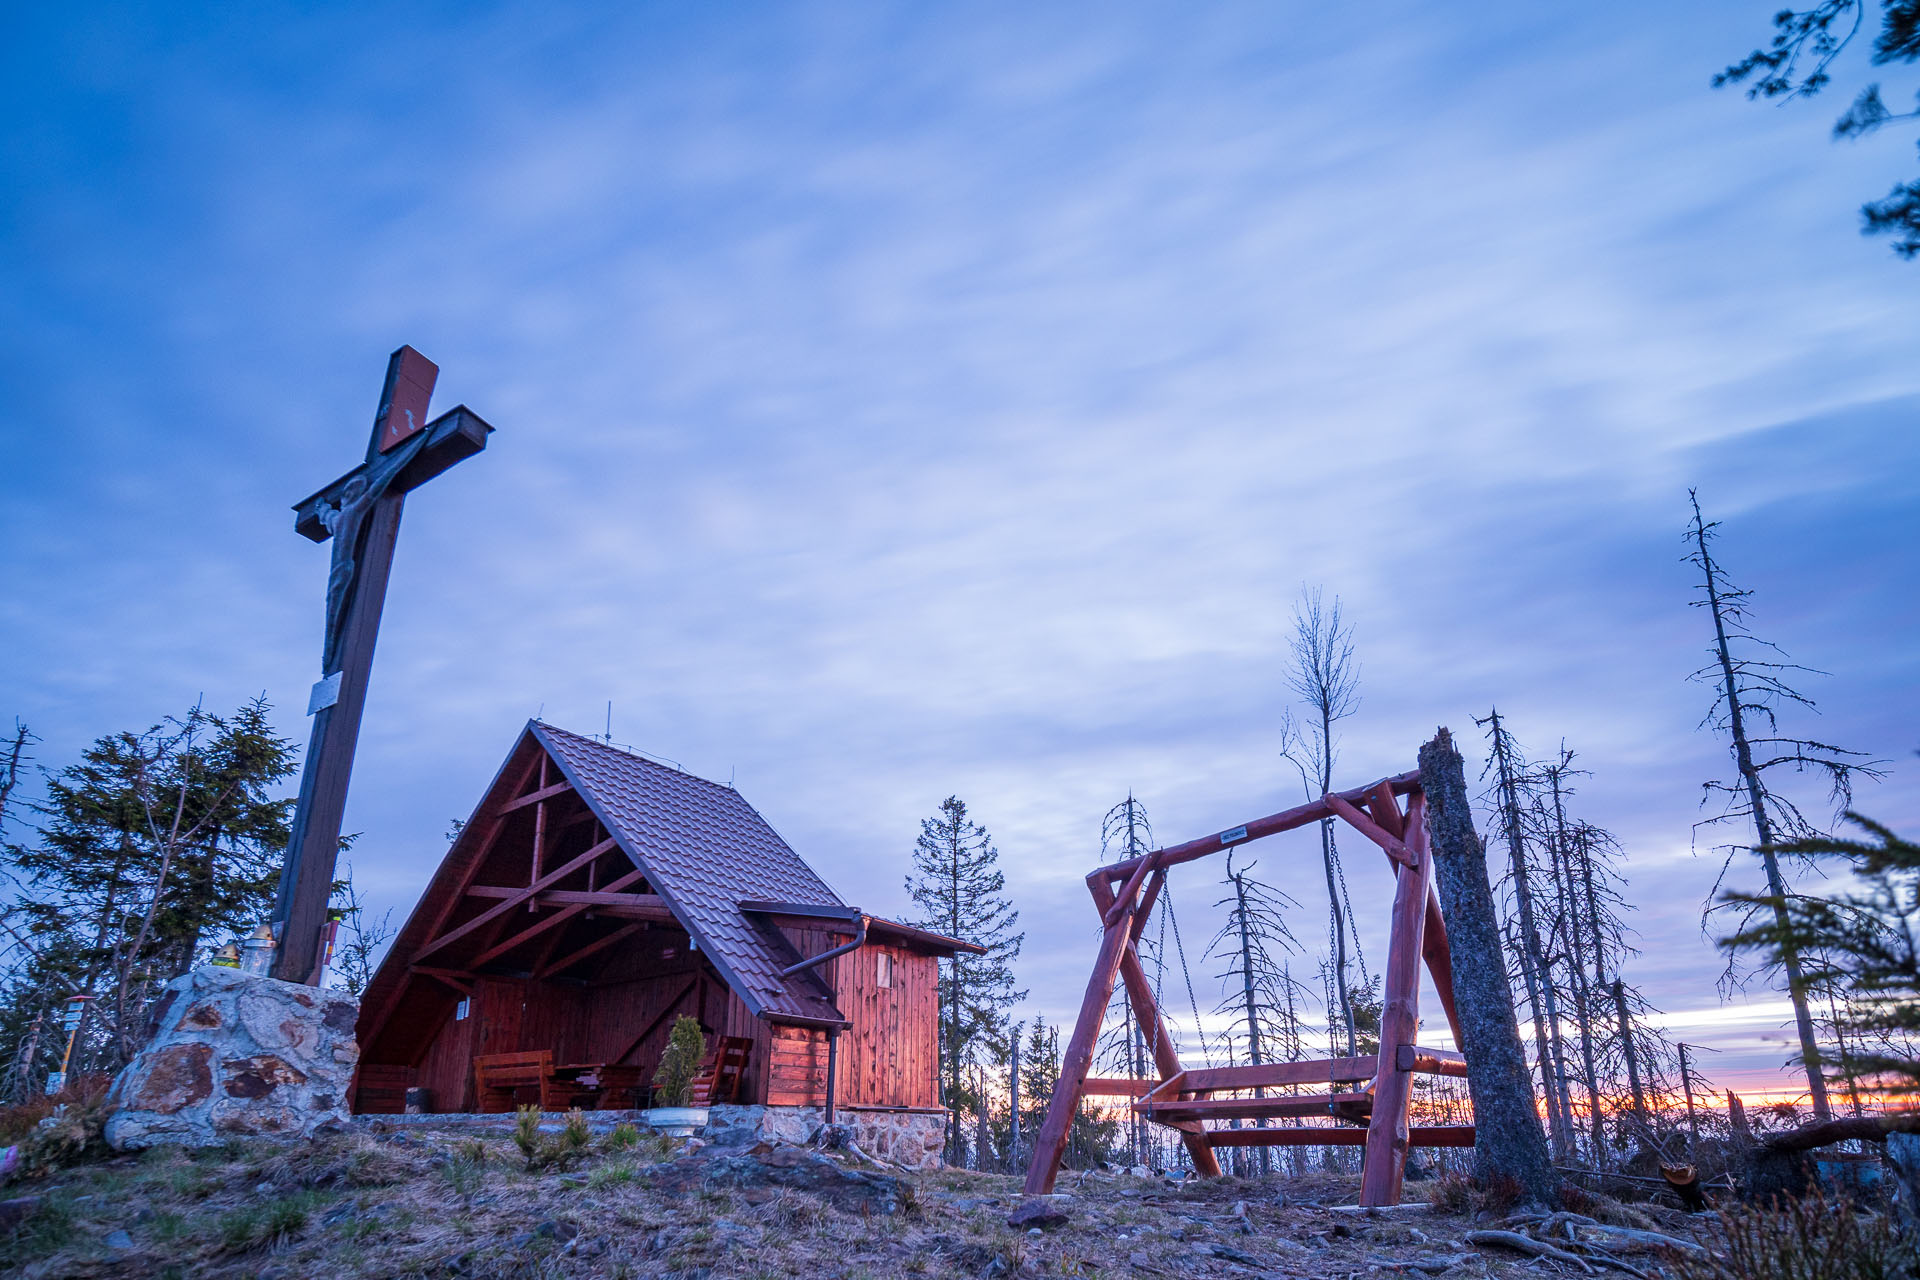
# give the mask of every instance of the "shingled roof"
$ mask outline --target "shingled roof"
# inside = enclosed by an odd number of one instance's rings
[[[775,1022],[847,1026],[818,968],[782,973],[802,959],[782,925],[837,920],[851,933],[943,955],[982,948],[863,912],[846,904],[732,787],[703,779],[620,748],[531,720],[439,866],[363,995],[359,1033],[364,1046],[394,1027],[418,1040],[411,1022],[457,988],[467,967],[514,952],[512,931],[477,932],[512,906],[500,900],[526,868],[507,870],[494,846],[505,821],[537,824],[528,801],[571,791],[567,805],[586,810],[617,848],[606,860],[625,858],[644,883],[623,890],[671,916],[754,1015]],[[632,882],[607,865],[598,883]],[[556,903],[548,919],[585,910]],[[576,888],[591,890],[594,881],[580,869]],[[540,762],[544,756],[561,775],[553,782]],[[578,846],[578,821],[561,818],[573,831]]]
[[[776,929],[739,910],[742,901],[766,900],[843,907],[841,899],[735,790],[536,720],[527,726],[621,848],[755,1014],[781,1020],[842,1023],[843,1016],[808,972],[784,978],[781,973],[795,958]]]

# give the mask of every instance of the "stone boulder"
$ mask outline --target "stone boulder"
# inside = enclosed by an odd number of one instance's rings
[[[735,1191],[750,1204],[762,1204],[787,1191],[809,1192],[844,1212],[866,1215],[892,1215],[912,1206],[913,1189],[896,1177],[846,1167],[821,1154],[791,1147],[736,1152],[705,1147],[648,1170],[648,1182],[657,1189],[681,1191]]]
[[[163,1144],[206,1146],[237,1136],[307,1137],[324,1128],[344,1126],[349,1118],[349,1091],[359,1055],[355,1037],[358,1002],[345,994],[204,965],[170,983],[155,1004],[149,1041],[113,1084],[105,1137],[116,1150],[128,1150]]]
[[[888,1111],[842,1109],[835,1114],[837,1123],[863,1152],[910,1170],[932,1169],[943,1165],[946,1113],[935,1111]],[[813,1144],[820,1136],[825,1117],[822,1108],[747,1105],[712,1106],[703,1135],[718,1147],[746,1147],[761,1143],[802,1146]]]

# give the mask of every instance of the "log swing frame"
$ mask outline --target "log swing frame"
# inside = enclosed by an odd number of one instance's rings
[[[1419,970],[1424,959],[1458,1047],[1463,1042],[1454,1004],[1451,957],[1432,866],[1419,773],[1412,771],[1319,799],[1218,833],[1099,867],[1086,880],[1105,932],[1029,1169],[1024,1191],[1032,1196],[1052,1192],[1077,1106],[1088,1094],[1134,1096],[1133,1110],[1180,1133],[1198,1174],[1220,1176],[1216,1147],[1360,1145],[1365,1147],[1360,1205],[1374,1207],[1399,1204],[1407,1154],[1415,1146],[1473,1146],[1473,1126],[1409,1127],[1408,1112],[1414,1073],[1465,1077],[1467,1064],[1459,1052],[1418,1047]],[[1136,948],[1171,867],[1331,818],[1338,818],[1384,850],[1395,879],[1378,1054],[1200,1070],[1184,1069]],[[1124,985],[1138,1025],[1147,1030],[1160,1082],[1141,1093],[1141,1082],[1089,1080],[1094,1045],[1116,984]],[[1209,1129],[1205,1121],[1329,1116],[1350,1126]],[[1214,1094],[1316,1083],[1329,1085],[1327,1094],[1219,1098]]]

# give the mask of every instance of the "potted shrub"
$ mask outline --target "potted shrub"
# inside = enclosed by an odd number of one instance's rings
[[[647,1112],[648,1124],[670,1136],[688,1136],[705,1125],[708,1115],[708,1108],[691,1106],[694,1086],[707,1048],[698,1020],[682,1014],[674,1023],[667,1046],[652,1081],[655,1106]]]

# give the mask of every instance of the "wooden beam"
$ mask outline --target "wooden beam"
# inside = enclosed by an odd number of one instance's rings
[[[1464,1044],[1454,1000],[1451,958],[1446,928],[1440,905],[1437,885],[1430,873],[1421,949],[1456,1045]],[[1407,814],[1402,819],[1390,788],[1381,785],[1369,802],[1369,808],[1377,814],[1391,813],[1401,824],[1401,833],[1424,823],[1425,797],[1417,790],[1409,793]],[[1401,864],[1395,863],[1396,875],[1401,869]]]
[[[1156,855],[1149,854],[1140,864],[1103,916],[1103,922],[1109,926],[1117,922],[1123,913],[1130,911],[1143,884],[1156,865]]]
[[[1400,1048],[1415,1044],[1418,1028],[1418,1004],[1422,941],[1431,869],[1424,824],[1410,826],[1412,864],[1398,874],[1391,916],[1388,957],[1386,962],[1375,1100],[1365,1146],[1360,1204],[1371,1208],[1400,1203],[1405,1159],[1410,1146],[1408,1112],[1412,1075],[1397,1069]]]
[[[1377,783],[1367,798],[1367,808],[1372,819],[1397,840],[1406,841],[1406,827],[1405,818],[1391,787]]]
[[[1025,1188],[1027,1195],[1051,1193],[1074,1118],[1090,1068],[1095,1042],[1116,982],[1123,955],[1129,945],[1132,920],[1125,917],[1105,928],[1100,948],[1061,1067],[1043,1124],[1037,1136]]]
[[[527,941],[563,924],[589,909],[588,904],[577,904],[565,907],[545,917],[537,923],[484,951],[470,962],[477,967],[506,953]],[[634,870],[612,882],[607,889],[611,891],[643,879],[643,872]],[[493,910],[499,911],[510,908],[515,903],[511,899]]]
[[[1422,942],[1422,952],[1447,1019],[1457,1049],[1464,1049],[1463,1034],[1456,1008],[1449,935],[1441,907],[1437,882],[1429,866],[1429,885]],[[1421,827],[1420,839],[1424,841],[1425,796],[1416,792],[1409,800],[1408,824]]]
[[[521,903],[617,846],[617,841],[610,838],[593,846],[524,889],[514,890],[515,895],[464,924],[438,937],[415,953],[416,960],[444,947],[491,922]],[[626,882],[639,878],[637,873]]]
[[[1347,1127],[1301,1127],[1212,1130],[1206,1135],[1212,1146],[1219,1147],[1365,1146],[1367,1129]],[[1472,1147],[1475,1143],[1473,1126],[1420,1126],[1409,1128],[1409,1145],[1415,1147]]]
[[[663,899],[658,894],[599,891],[545,889],[531,895],[543,907],[580,905],[604,909],[605,914],[621,918],[654,920],[664,922],[675,919]],[[473,897],[519,901],[527,895],[526,889],[518,886],[470,886],[466,895]]]
[[[564,781],[550,785],[543,786],[532,792],[517,798],[503,805],[499,811],[502,815],[539,803],[572,790],[572,784]]]
[[[1324,797],[1294,808],[1253,820],[1243,826],[1158,850],[1100,868],[1096,873],[1108,881],[1125,881],[1132,876],[1144,858],[1155,857],[1157,867],[1164,869],[1201,858],[1225,849],[1311,824],[1334,815]],[[1415,770],[1337,794],[1340,798],[1351,802],[1367,798],[1375,788],[1385,784],[1394,794],[1407,794],[1419,786],[1419,773]]]
[[[547,834],[547,808],[545,792],[549,769],[549,758],[543,754],[540,771],[541,788],[534,794],[539,797],[534,806],[535,819],[528,884],[537,884],[541,874]],[[529,913],[538,913],[537,899],[528,899],[527,906]]]
[[[1152,1119],[1206,1120],[1211,1119],[1251,1119],[1337,1115],[1344,1111],[1363,1112],[1373,1105],[1374,1098],[1366,1092],[1355,1092],[1213,1099],[1177,1099],[1164,1102],[1139,1102],[1133,1109]]]
[[[1364,1081],[1373,1077],[1378,1067],[1378,1057],[1370,1055],[1209,1069],[1190,1069],[1185,1074],[1183,1089],[1190,1092],[1207,1092],[1304,1084],[1326,1084]]]
[[[1459,1053],[1410,1045],[1401,1045],[1398,1052],[1396,1066],[1399,1071],[1463,1078],[1467,1077],[1467,1068],[1464,1056]]]
[[[1153,1089],[1159,1082],[1155,1080],[1089,1076],[1082,1091],[1085,1096],[1114,1096],[1141,1097]]]
[[[433,978],[452,988],[464,996],[471,997],[474,989],[471,980],[473,975],[446,969],[427,966],[408,965],[409,972]]]
[[[1338,796],[1328,795],[1325,799],[1333,812],[1361,834],[1381,847],[1393,861],[1403,867],[1413,866],[1413,859],[1403,842],[1390,834],[1355,806]]]
[[[1184,1070],[1170,1031],[1158,1008],[1153,987],[1140,960],[1136,944],[1151,911],[1167,880],[1164,868],[1155,872],[1140,900],[1121,959],[1120,974],[1137,1024],[1150,1040],[1156,1068],[1167,1081],[1181,1076]],[[1186,1130],[1183,1139],[1196,1171],[1204,1176],[1219,1176],[1220,1166],[1199,1132],[1182,1124],[1177,1126]],[[1097,872],[1086,880],[1097,910],[1111,909],[1110,889],[1105,878]]]
[[[618,942],[622,942],[648,926],[644,921],[635,921],[630,925],[622,925],[610,933],[566,954],[534,971],[535,979],[548,979],[557,973],[564,973],[582,961],[600,954]]]

